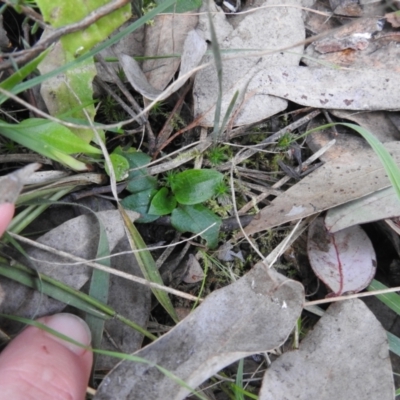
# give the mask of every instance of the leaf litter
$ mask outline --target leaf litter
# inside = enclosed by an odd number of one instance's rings
[[[288,0],[273,8],[274,1],[248,1],[242,11],[259,7],[256,12],[227,16],[211,3],[212,19],[223,55],[222,116],[226,112],[237,89],[240,93],[229,124],[233,127],[253,124],[286,110],[289,104],[326,109],[335,117],[357,122],[374,133],[381,129],[379,137],[399,165],[398,114],[390,111],[399,109],[400,98],[396,86],[399,71],[396,63],[398,47],[392,34],[380,17],[360,18],[351,24],[342,15],[363,16],[366,11],[378,14],[371,4],[331,0],[330,7],[340,17],[323,22],[312,21],[313,13],[302,10],[301,6],[311,7],[314,2]],[[358,224],[399,216],[398,203],[386,173],[375,153],[361,139],[335,133],[336,144],[320,158],[326,163],[268,202],[245,230],[245,234],[252,235],[328,210],[327,214],[316,219],[309,229],[308,256],[317,276],[328,285],[335,295],[362,290],[372,280],[376,266],[372,244]],[[273,350],[284,343],[294,328],[304,305],[303,286],[258,263],[238,281],[216,291],[174,328],[155,342],[141,349],[142,335],[131,336],[127,327],[112,326],[117,321],[108,321],[112,338],[125,353],[133,353],[169,370],[194,388],[231,363],[245,356]],[[393,380],[385,331],[360,300],[348,300],[332,305],[296,350],[283,353],[266,371],[259,399],[286,398],[394,398]],[[148,100],[166,99],[183,85],[193,69],[202,64],[211,63],[196,73],[193,92],[194,115],[199,125],[208,127],[214,124],[214,106],[218,96],[218,80],[210,51],[205,54],[210,36],[207,15],[161,15],[155,18],[155,25],[146,27],[146,56],[173,55],[170,59],[146,60],[142,66],[131,58],[144,50],[114,50],[132,87]],[[124,398],[159,398],[167,393],[169,398],[182,399],[191,392],[153,367],[123,361],[106,376],[95,397],[99,399]],[[94,258],[93,229],[88,217],[80,217],[83,225],[73,220],[46,235],[56,240],[53,246],[64,244],[67,251],[88,259]],[[123,314],[145,327],[149,316],[150,291],[142,286],[135,287],[133,303],[130,285],[114,282],[110,297]],[[61,310],[63,305],[39,295],[26,309],[26,301],[32,295],[10,286],[17,296],[15,304],[22,315],[40,315]],[[89,279],[89,268],[63,266],[63,270],[46,268],[46,273],[79,288]],[[109,234],[118,231],[110,246],[115,251],[124,250],[122,224],[114,210],[105,223]],[[309,137],[306,144],[314,153],[333,137],[324,132]],[[235,253],[230,240],[220,250],[228,251],[225,260],[243,259],[241,251]],[[306,31],[311,25],[313,33],[323,35],[304,50]],[[202,269],[189,270],[189,282],[204,280]],[[132,257],[121,256],[118,268],[132,267]],[[180,85],[167,86],[174,78],[180,61]],[[100,365],[106,369],[113,367],[112,359],[104,359]],[[248,55],[261,49],[267,52],[256,57]],[[45,254],[33,252],[34,258],[45,259]],[[327,254],[334,255],[335,262],[326,259]],[[174,54],[182,53],[181,62]],[[167,40],[169,30],[174,40]],[[329,34],[325,29],[337,29]],[[391,15],[386,21],[394,23]]]

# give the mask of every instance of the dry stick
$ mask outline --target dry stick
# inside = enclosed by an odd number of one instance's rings
[[[186,85],[183,92],[180,96],[173,109],[169,115],[164,125],[159,133],[157,137],[157,147],[156,149],[157,153],[159,152],[158,147],[163,145],[165,142],[169,137],[171,133],[172,132],[170,128],[171,126],[171,121],[177,112],[179,112],[183,104],[185,98],[192,86],[191,83],[190,85]]]
[[[174,295],[193,301],[199,301],[198,297],[155,283],[151,282],[139,277],[125,273],[121,271],[93,262],[74,256],[70,254],[53,248],[34,241],[8,231],[9,235],[19,241],[64,258],[95,268],[126,279],[135,282],[142,284],[149,287],[159,289]],[[400,287],[391,288],[344,296],[307,302],[305,303],[304,307],[338,301],[354,298],[373,296],[400,291]],[[200,299],[200,301],[204,301],[204,299]]]
[[[66,252],[55,249],[51,247],[47,246],[11,232],[8,232],[9,235],[19,241],[56,255],[76,262],[80,264],[86,265],[91,267],[123,278],[128,280],[142,284],[151,288],[155,288],[178,296],[193,301],[199,301],[198,297],[170,288],[156,283],[150,282],[143,278],[138,277],[94,262],[90,261],[84,259],[70,254]],[[200,301],[204,301],[201,298]],[[116,256],[117,254],[113,255]]]
[[[21,163],[33,163],[37,162],[41,164],[43,164],[52,165],[52,161],[48,158],[41,156],[37,153],[33,154],[27,154],[23,153],[23,154],[19,153],[21,154],[12,154],[0,155],[0,163],[12,163],[16,162]]]
[[[60,124],[69,128],[87,129],[91,129],[89,126],[81,124],[71,123],[52,116],[49,114],[33,106],[16,95],[15,95],[9,91],[4,89],[0,87],[0,93],[15,101],[20,104],[24,106],[29,110],[34,112],[40,116],[45,118],[49,120]],[[98,124],[96,128],[102,129],[119,128],[121,124],[104,125]],[[15,121],[18,122],[20,121]]]
[[[113,68],[112,68],[107,64],[102,56],[99,53],[96,58],[109,75],[113,78],[113,83],[115,83],[120,90],[125,96],[138,114],[142,114],[142,108],[138,104],[134,98],[121,80]],[[142,115],[135,115],[134,118],[136,120],[140,119],[142,122],[142,124],[146,123],[146,118]]]
[[[189,130],[194,128],[198,126],[199,125],[199,121],[203,118],[203,114],[194,120],[188,125],[177,132],[166,141],[158,148],[153,157],[156,158],[161,151],[170,143],[176,138]],[[150,107],[145,107],[148,108]]]
[[[239,136],[259,134],[266,134],[264,133],[258,132],[260,133],[249,132],[249,129],[253,127],[265,128],[267,125],[267,123],[259,122],[257,122],[247,125],[240,126],[232,130],[231,134],[229,138],[230,140]],[[304,114],[304,113],[313,111],[315,109],[312,107],[302,107],[304,108],[297,109],[293,111],[287,112],[285,112],[281,114],[276,115],[277,118],[282,117],[287,118],[290,116],[296,116],[300,114]]]
[[[332,146],[335,144],[335,139],[328,143],[315,153],[303,163],[303,168],[309,165],[319,158],[323,154]],[[262,193],[242,207],[238,212],[240,216],[241,215],[247,212],[255,205],[270,195],[271,193],[266,192]],[[273,189],[278,189],[288,181],[292,178],[287,175],[270,187]],[[295,171],[301,172],[299,166]]]
[[[28,103],[19,98],[19,97],[8,91],[0,88],[0,93],[4,94],[8,97],[25,106],[30,110],[34,110],[40,115],[55,122],[61,123],[64,126],[76,128],[87,128],[87,126],[77,124],[69,123],[51,116],[43,111],[34,108]],[[186,80],[196,72],[201,70],[213,64],[209,62],[197,67],[187,73],[178,79],[146,107],[143,110],[138,116],[140,117],[150,110],[166,92],[172,92],[173,86],[180,84],[181,80]],[[246,55],[249,57],[257,57],[276,53],[276,52],[289,50],[298,46],[310,43],[327,35],[317,35],[311,38],[294,44],[280,49],[272,50],[260,51]],[[98,129],[106,129],[119,128],[132,122],[136,119],[129,119],[118,123],[97,125]],[[195,122],[203,117],[199,116],[186,130],[196,126]],[[222,61],[228,61],[237,58],[238,56],[232,57],[224,57]],[[0,64],[0,72],[2,69],[2,64]]]
[[[241,15],[248,14],[259,11],[259,10],[269,8],[278,8],[280,7],[295,8],[310,12],[319,15],[328,17],[332,17],[334,13],[330,12],[326,12],[320,11],[314,9],[296,5],[290,4],[283,4],[275,5],[271,4],[273,5],[258,6],[254,8],[248,10],[236,12],[233,14],[229,13],[226,15]],[[187,13],[187,15],[192,15],[197,16],[206,15],[207,13],[214,14],[219,14],[219,12],[207,11],[209,12]],[[171,13],[164,13],[167,14],[173,14]]]
[[[208,139],[192,147],[188,152],[180,153],[182,149],[177,151],[178,154],[176,158],[161,164],[152,166],[147,168],[149,175],[156,175],[160,173],[168,171],[177,167],[195,158],[200,153],[206,150],[213,143]]]
[[[47,25],[43,22],[43,18],[40,14],[35,11],[30,7],[29,7],[21,5],[18,6],[24,14],[34,21],[38,23],[40,27],[44,29]],[[10,6],[14,8],[15,4],[13,4],[13,2],[9,0],[3,0],[3,2]]]
[[[134,112],[117,94],[113,91],[109,85],[97,76],[95,78],[95,83],[97,83],[102,89],[106,91],[106,93],[112,97],[132,118],[138,119],[137,115]],[[139,123],[142,121],[136,121]]]
[[[194,168],[197,169],[201,169],[203,162],[203,152],[201,152],[196,158],[194,164]],[[204,142],[207,140],[208,132],[207,128],[202,127],[201,129],[200,136],[200,142]]]
[[[396,287],[394,288],[390,288],[359,293],[341,296],[323,299],[313,301],[305,302],[304,307],[314,306],[315,305],[328,303],[333,302],[341,301],[349,299],[365,297],[371,296],[382,295],[387,293],[391,293],[400,291],[400,287]]]
[[[25,63],[35,57],[64,35],[78,31],[86,28],[97,21],[101,18],[122,7],[129,3],[129,0],[115,0],[103,6],[98,8],[90,13],[80,21],[60,28],[56,30],[45,39],[41,40],[34,46],[30,49],[17,52],[18,53],[4,54],[1,56],[6,57],[8,56],[13,58],[13,61],[4,62],[0,64],[0,71],[4,70],[11,67],[15,64],[20,64]]]
[[[121,80],[117,74],[114,69],[109,67],[100,54],[98,54],[97,58],[102,65],[105,69],[112,77],[115,83],[133,107],[138,114],[135,118],[137,121],[140,117],[141,122],[142,120],[142,125],[145,125],[147,133],[149,150],[151,153],[153,148],[154,149],[156,142],[155,136],[152,129],[150,124],[144,114],[144,111],[139,105]]]
[[[232,197],[232,202],[234,213],[234,215],[236,219],[241,232],[247,240],[258,256],[259,256],[263,261],[264,257],[256,246],[250,239],[250,238],[246,232],[245,232],[240,220],[240,217],[238,213],[236,200],[234,184],[233,172],[236,165],[234,160],[233,160],[230,167],[230,180],[229,180]],[[239,155],[242,150],[240,150],[238,154]]]
[[[161,269],[160,268],[171,254],[173,252],[174,248],[174,246],[173,245],[180,241],[180,239],[182,235],[180,232],[176,232],[175,236],[171,243],[170,244],[171,246],[166,248],[156,261],[156,265],[157,269]]]

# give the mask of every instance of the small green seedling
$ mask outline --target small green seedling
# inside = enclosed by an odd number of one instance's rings
[[[160,188],[157,178],[149,175],[146,167],[151,159],[148,155],[135,151],[122,153],[129,163],[130,169],[127,188],[132,194],[123,199],[121,203],[125,208],[139,212],[142,216],[137,222],[145,223],[154,221],[161,216],[171,215],[171,222],[175,229],[181,232],[191,232],[196,234],[200,233],[211,249],[217,246],[219,229],[221,225],[221,218],[206,207],[201,204],[219,193],[224,193],[226,188],[223,182],[223,175],[216,170],[208,169],[191,169],[178,173],[170,172],[166,178],[166,185]]]

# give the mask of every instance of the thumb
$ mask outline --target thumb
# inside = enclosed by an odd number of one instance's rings
[[[84,399],[92,363],[92,353],[88,351],[54,336],[36,327],[29,326],[10,343],[0,355],[0,400],[7,399],[32,399],[49,400],[59,399],[80,400]],[[38,321],[86,346],[90,344],[91,337],[89,329],[84,321],[74,315],[65,313],[41,318]]]
[[[11,220],[13,216],[15,207],[14,204],[8,203],[2,203],[4,204],[0,204],[0,236],[3,234]]]

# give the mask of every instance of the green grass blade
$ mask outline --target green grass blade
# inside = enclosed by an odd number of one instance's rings
[[[11,267],[5,258],[0,257],[0,275],[7,277],[27,286],[36,289],[42,285],[43,293],[64,303],[69,304],[83,311],[104,319],[115,318],[135,330],[152,340],[156,340],[158,338],[134,322],[116,313],[114,309],[84,293],[73,288],[57,280],[36,272],[19,263],[15,263]]]
[[[221,125],[220,132],[221,135],[224,131],[225,129],[227,124],[237,100],[239,93],[239,91],[236,91],[227,109]]]
[[[129,242],[132,250],[141,250],[134,253],[140,268],[144,276],[148,281],[157,283],[162,285],[164,284],[155,262],[151,254],[142,238],[134,225],[129,218],[124,209],[120,205],[119,209],[125,225]],[[164,291],[152,288],[153,294],[175,322],[180,322],[168,294]]]
[[[46,209],[50,206],[50,202],[49,204],[32,205],[26,208],[15,216],[10,224],[8,228],[9,231],[15,233],[20,233],[24,229],[35,219]],[[75,184],[74,186],[69,186],[61,189],[50,197],[48,200],[54,201],[58,200],[67,194],[75,188]]]
[[[93,269],[89,289],[89,296],[97,300],[102,303],[107,304],[108,300],[110,277],[109,273],[97,269]],[[93,214],[96,216],[99,229],[99,240],[96,254],[96,258],[102,258],[97,262],[111,268],[110,252],[108,240],[105,228],[101,221],[94,212]],[[92,346],[96,348],[100,348],[102,343],[105,320],[89,313],[86,316],[85,320],[89,327],[92,333]],[[96,365],[96,355],[93,362],[92,377],[93,381],[93,372]]]
[[[399,338],[391,333],[386,331],[389,345],[389,350],[398,356],[400,356],[400,338]]]
[[[15,72],[9,77],[0,83],[0,88],[10,91],[11,90],[24,79],[35,70],[42,60],[45,58],[49,51],[49,48],[43,52],[37,57],[22,67]],[[7,100],[8,97],[4,95],[0,95],[0,104]]]
[[[258,395],[255,394],[248,391],[237,385],[232,383],[231,386],[234,391],[235,391],[235,395],[236,393],[240,393],[244,396],[248,398],[256,400],[259,398]]]
[[[107,319],[112,317],[113,315],[95,307],[78,295],[80,292],[75,290],[60,282],[37,273],[29,268],[25,267],[21,264],[8,265],[7,261],[4,258],[0,257],[0,275],[6,277],[33,289],[38,289],[39,286],[43,293],[55,299],[88,313],[96,315],[98,318]]]
[[[376,295],[376,297],[391,309],[397,313],[399,316],[400,314],[400,296],[396,293],[384,293],[386,294]],[[386,286],[380,282],[374,279],[368,287],[367,289],[368,291],[381,290],[387,289],[387,286]]]
[[[377,138],[366,129],[354,124],[348,123],[341,123],[339,124],[352,129],[359,133],[370,145],[376,153],[384,167],[393,186],[400,201],[400,169],[391,156],[389,152]]]
[[[221,53],[214,26],[210,12],[208,12],[208,18],[210,27],[212,51],[216,68],[218,81],[218,96],[215,107],[214,123],[213,132],[213,142],[217,141],[221,133],[220,130],[221,104],[222,106],[222,75],[223,71],[222,68],[222,64]]]
[[[243,358],[239,360],[239,364],[238,365],[235,385],[235,389],[236,387],[242,389],[243,389],[243,372],[244,360]],[[244,400],[244,396],[242,391],[239,390],[235,390],[235,400]]]

